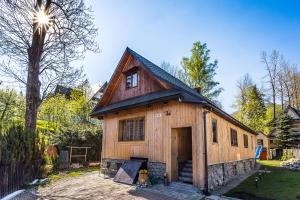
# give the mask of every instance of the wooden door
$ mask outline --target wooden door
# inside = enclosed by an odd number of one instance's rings
[[[170,176],[171,181],[176,181],[178,178],[178,129],[172,129],[171,134],[171,178]]]

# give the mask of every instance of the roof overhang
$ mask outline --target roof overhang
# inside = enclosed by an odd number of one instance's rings
[[[90,116],[92,117],[96,117],[101,118],[106,114],[116,112],[127,109],[132,108],[148,105],[152,104],[169,100],[173,100],[175,99],[179,100],[182,96],[180,91],[172,89],[168,90],[166,90],[147,94],[138,97],[132,98],[112,104],[102,107],[99,108],[93,111]]]

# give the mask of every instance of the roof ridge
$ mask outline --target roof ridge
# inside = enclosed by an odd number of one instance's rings
[[[192,88],[179,79],[174,76],[166,71],[149,60],[128,47],[125,49],[131,54],[138,60],[142,63],[143,63],[146,68],[155,76],[163,80],[176,87],[184,90],[194,96],[202,98],[210,104],[221,109],[215,103],[206,97],[202,95],[203,94],[197,92]],[[144,64],[143,60],[144,61],[148,62],[159,71],[170,77],[172,77],[173,81],[171,80],[169,80],[161,76],[158,76],[158,74],[154,73],[153,72],[150,68],[149,70],[149,65],[145,64]],[[175,81],[181,84],[179,85],[172,82],[174,81]],[[143,59],[140,59],[141,58]]]
[[[300,118],[300,110],[297,109],[289,105],[289,106]]]

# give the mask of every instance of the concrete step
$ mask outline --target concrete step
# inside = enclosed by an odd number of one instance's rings
[[[185,162],[184,167],[188,167],[192,168],[192,163],[186,163]]]
[[[187,160],[186,163],[191,163],[192,165],[192,160]]]
[[[188,183],[192,183],[193,182],[192,177],[187,177],[179,176],[178,180],[182,182]]]
[[[185,177],[192,177],[192,172],[185,172],[181,171],[180,174],[180,176]]]
[[[183,167],[181,170],[181,172],[192,172],[192,168],[190,167]]]

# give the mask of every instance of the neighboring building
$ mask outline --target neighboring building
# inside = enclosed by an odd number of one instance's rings
[[[70,98],[71,94],[73,90],[72,88],[61,86],[63,85],[57,85],[54,92],[54,95],[59,94],[64,95],[68,98]]]
[[[269,159],[270,149],[270,141],[269,137],[262,132],[258,132],[258,135],[256,137],[256,148],[259,144],[260,145],[265,148],[263,154],[263,156],[261,156],[261,159]],[[267,155],[264,155],[265,154]]]
[[[288,106],[285,110],[285,112],[289,115],[291,119],[290,123],[291,127],[289,132],[294,136],[295,140],[292,141],[291,143],[292,143],[294,148],[300,148],[300,110],[297,109],[290,106]],[[270,147],[271,149],[275,148],[274,149],[278,147],[276,138],[275,133],[276,132],[274,132],[270,134]]]
[[[287,111],[288,115],[292,118],[291,123],[291,127],[290,132],[295,138],[295,140],[293,142],[293,146],[296,148],[300,148],[300,110],[297,109],[290,106],[287,109]]]
[[[101,98],[106,88],[108,83],[106,81],[104,84],[100,85],[99,89],[95,92],[91,99],[92,101],[96,101],[98,102]]]
[[[169,180],[174,181],[178,180],[192,183],[196,186],[205,189],[213,189],[226,183],[242,174],[254,168],[255,160],[256,132],[247,127],[222,110],[200,94],[182,82],[132,50],[127,47],[101,98],[91,115],[104,121],[103,131],[102,157],[101,168],[110,171],[114,175],[121,164],[132,157],[148,158],[148,168],[150,175],[161,179],[167,173]]]

